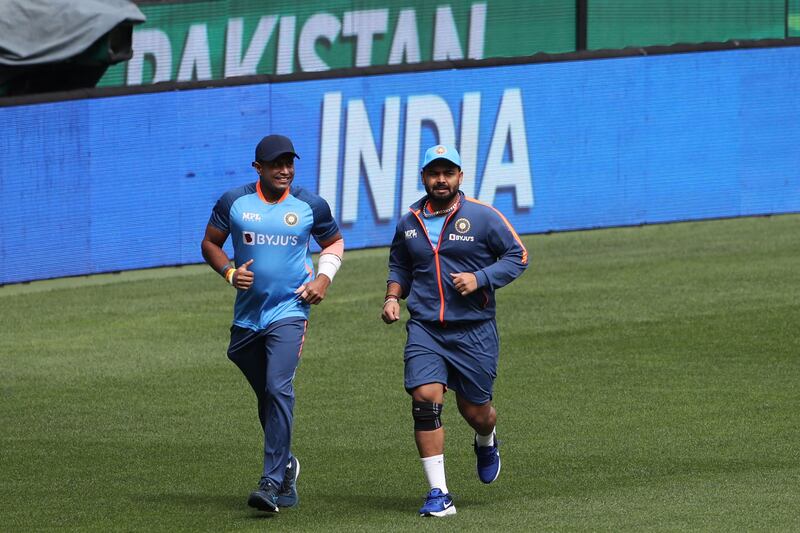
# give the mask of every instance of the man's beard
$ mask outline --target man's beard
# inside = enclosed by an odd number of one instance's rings
[[[458,193],[458,188],[451,190],[447,189],[449,194],[446,196],[437,196],[433,194],[435,189],[434,188],[430,188],[425,184],[425,189],[428,196],[428,201],[434,201],[437,203],[445,204],[451,202],[455,198]]]

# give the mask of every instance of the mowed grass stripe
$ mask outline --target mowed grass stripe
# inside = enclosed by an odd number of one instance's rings
[[[402,389],[403,325],[384,326],[378,318],[386,276],[386,249],[349,252],[327,300],[314,309],[298,377],[294,450],[302,462],[300,508],[265,519],[244,506],[260,470],[260,438],[251,391],[225,355],[233,294],[216,273],[199,266],[53,281],[0,288],[0,393],[1,447],[0,530],[21,531],[61,528],[73,530],[211,531],[232,530],[368,531],[447,530],[800,530],[800,459],[796,444],[800,439],[800,352],[799,215],[790,215],[522,237],[531,254],[531,268],[520,280],[498,293],[502,353],[495,397],[500,417],[504,473],[494,485],[484,486],[475,478],[470,431],[458,417],[452,397],[446,399],[448,485],[456,497],[457,516],[444,521],[425,521],[414,516],[426,488],[412,438],[408,396]]]

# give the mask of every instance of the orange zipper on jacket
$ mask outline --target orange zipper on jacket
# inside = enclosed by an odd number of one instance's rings
[[[449,214],[445,220],[440,233],[437,245],[434,248],[426,227],[419,215],[420,210],[415,211],[410,209],[419,222],[422,229],[434,253],[434,257],[436,266],[438,287],[440,299],[440,308],[439,319],[443,326],[445,323],[444,319],[445,305],[441,275],[441,270],[439,258],[439,248],[442,242],[445,229],[449,221],[459,208],[457,208]]]

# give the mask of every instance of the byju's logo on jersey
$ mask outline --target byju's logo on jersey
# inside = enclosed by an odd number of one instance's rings
[[[294,235],[280,235],[264,234],[247,231],[242,231],[243,243],[250,246],[259,245],[284,246],[294,246],[298,244],[298,236]]]
[[[245,221],[253,221],[260,222],[261,220],[261,215],[257,213],[249,212],[243,212],[242,216],[242,220]]]
[[[462,235],[470,231],[471,225],[468,219],[462,217],[456,220],[455,225],[455,230],[459,233],[457,234],[453,233],[449,234],[449,241],[455,241],[474,242],[474,236],[470,235]]]
[[[299,219],[298,215],[296,213],[292,212],[288,212],[284,217],[284,221],[287,226],[294,226],[298,223]]]
[[[406,240],[417,237],[417,233],[416,229],[410,229],[405,231],[405,238]]]

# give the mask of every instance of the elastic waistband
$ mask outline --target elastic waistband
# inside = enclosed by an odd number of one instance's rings
[[[468,321],[446,322],[443,324],[438,321],[424,321],[411,318],[409,320],[417,323],[427,328],[438,329],[442,329],[450,331],[455,331],[464,329],[468,329],[484,325],[488,323],[494,323],[495,319],[491,318],[473,321]]]

